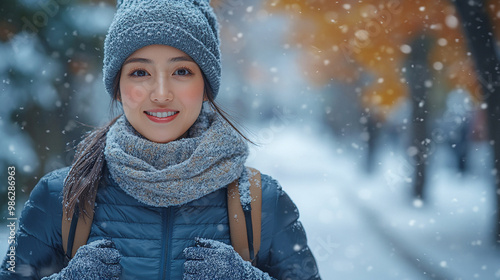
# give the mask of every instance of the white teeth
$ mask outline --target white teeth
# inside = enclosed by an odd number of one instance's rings
[[[147,114],[153,116],[161,118],[169,117],[174,115],[179,112],[170,111],[168,112],[152,112],[146,111]]]

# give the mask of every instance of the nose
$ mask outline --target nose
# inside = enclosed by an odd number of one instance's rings
[[[156,81],[151,90],[150,98],[152,102],[160,103],[163,102],[171,101],[173,98],[173,94],[170,87],[169,87],[167,79],[164,77],[157,77]]]

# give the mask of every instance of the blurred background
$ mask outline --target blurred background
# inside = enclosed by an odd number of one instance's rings
[[[258,145],[252,146],[248,164],[276,178],[297,204],[323,279],[500,279],[500,189],[498,173],[500,166],[500,3],[496,0],[426,0],[414,1],[392,0],[337,1],[319,0],[211,0],[221,24],[223,79],[218,101]],[[71,164],[75,146],[85,133],[108,122],[121,109],[112,108],[102,82],[103,41],[115,10],[115,0],[17,0],[0,2],[0,186],[1,223],[7,223],[8,166],[15,166],[17,217],[32,188],[45,173]],[[7,226],[0,226],[0,250],[5,253],[9,231]]]

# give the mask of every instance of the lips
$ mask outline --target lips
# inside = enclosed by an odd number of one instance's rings
[[[171,121],[177,117],[179,113],[179,111],[167,110],[152,110],[150,111],[144,111],[145,115],[152,121],[158,123],[166,123]]]

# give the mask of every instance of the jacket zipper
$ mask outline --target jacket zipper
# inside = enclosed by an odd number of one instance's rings
[[[166,208],[162,208],[162,234],[161,267],[160,280],[166,279],[170,279],[171,246],[172,240],[172,231],[173,223],[171,206]]]

